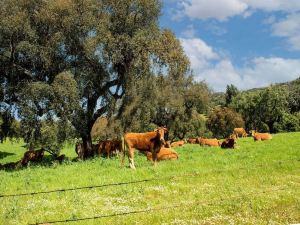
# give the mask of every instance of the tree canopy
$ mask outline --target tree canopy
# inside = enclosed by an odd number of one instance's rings
[[[130,103],[130,92],[140,81],[160,74],[171,79],[174,84],[184,80],[189,70],[189,63],[179,42],[171,31],[159,28],[159,20],[161,4],[159,0],[126,0],[122,1],[114,0],[51,0],[47,1],[39,0],[3,0],[0,4],[0,72],[1,100],[3,104],[12,105],[17,109],[24,121],[31,121],[33,130],[41,125],[43,120],[50,115],[57,120],[70,121],[82,138],[87,149],[91,150],[91,130],[98,117],[105,115],[111,115],[115,113],[116,108],[120,110],[118,114]],[[65,76],[67,70],[69,75]]]

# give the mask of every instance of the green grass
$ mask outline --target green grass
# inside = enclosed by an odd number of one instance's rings
[[[226,150],[218,148],[201,147],[197,145],[186,145],[175,150],[179,153],[179,160],[160,162],[156,168],[143,156],[135,154],[136,171],[129,169],[127,160],[126,167],[121,167],[119,158],[110,159],[96,158],[86,161],[74,162],[70,160],[75,157],[74,147],[69,145],[63,149],[62,154],[66,154],[69,160],[62,164],[52,163],[46,160],[42,165],[33,165],[17,171],[0,171],[0,195],[24,193],[89,186],[152,179],[152,181],[131,184],[44,194],[0,198],[0,224],[25,224],[77,219],[150,209],[146,212],[78,221],[58,223],[59,224],[288,224],[300,222],[300,133],[281,133],[273,136],[273,140],[261,142],[254,142],[252,138],[238,139],[238,147],[233,150]],[[13,143],[7,142],[0,145],[0,164],[16,161],[21,158],[25,150],[22,143]]]

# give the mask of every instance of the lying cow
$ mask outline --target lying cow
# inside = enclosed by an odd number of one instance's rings
[[[177,160],[178,158],[178,154],[173,149],[169,148],[162,147],[158,153],[157,154],[157,159],[158,161],[165,160]],[[147,160],[152,161],[153,161],[153,157],[151,152],[147,152],[146,154],[147,158]]]
[[[235,140],[234,138],[230,137],[226,139],[222,142],[221,147],[222,148],[232,148],[233,149],[234,148]]]
[[[198,140],[200,145],[203,146],[220,146],[220,142],[215,138],[214,139],[210,139],[202,138],[200,137]]]
[[[237,138],[240,137],[247,137],[248,134],[247,133],[244,128],[234,128],[233,134],[235,134]]]
[[[177,147],[182,146],[186,143],[185,142],[184,140],[179,140],[181,141],[176,141],[171,143],[171,147]]]
[[[166,141],[164,147],[167,148],[171,148],[171,142],[170,141]]]
[[[254,139],[254,141],[261,141],[268,140],[272,139],[272,135],[269,133],[259,133],[255,131],[252,131],[252,135]]]
[[[29,150],[25,152],[23,158],[21,159],[21,163],[24,167],[25,166],[30,162],[38,162],[42,161],[44,154],[45,150],[43,148],[39,150]]]
[[[157,158],[157,154],[165,143],[164,136],[167,131],[167,129],[162,127],[159,127],[153,131],[144,133],[126,133],[123,137],[123,144],[122,148],[123,152],[122,164],[124,164],[124,160],[126,151],[126,147],[128,150],[128,155],[130,168],[135,169],[134,160],[134,149],[144,152],[150,151],[152,154],[153,160],[156,165]]]
[[[198,138],[189,138],[187,141],[187,143],[192,144],[198,144],[199,142],[198,143]]]

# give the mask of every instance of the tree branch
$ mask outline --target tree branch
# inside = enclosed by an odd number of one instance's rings
[[[104,106],[99,109],[94,113],[93,118],[92,120],[91,120],[94,125],[94,122],[109,109],[109,105],[108,104]]]

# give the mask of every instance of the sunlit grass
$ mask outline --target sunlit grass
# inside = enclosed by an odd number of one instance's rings
[[[41,165],[31,165],[26,168],[15,171],[0,171],[0,194],[12,194],[72,188],[114,183],[127,182],[148,179],[155,179],[150,181],[132,184],[45,194],[0,198],[0,224],[23,224],[85,218],[149,209],[157,209],[153,211],[126,215],[86,220],[62,224],[279,224],[300,223],[300,133],[276,134],[271,141],[259,142],[254,142],[252,138],[239,139],[237,148],[233,150],[226,150],[218,148],[201,147],[197,145],[186,145],[176,149],[179,154],[179,160],[160,162],[156,168],[143,156],[135,154],[137,171],[130,170],[126,160],[126,167],[121,167],[119,158],[110,159],[100,158],[77,162],[70,161],[76,156],[73,145],[67,145],[61,153],[66,155],[69,159],[61,165],[55,162],[45,162]],[[23,143],[13,143],[7,142],[0,145],[1,158],[0,164],[19,160],[25,151],[22,147]]]

